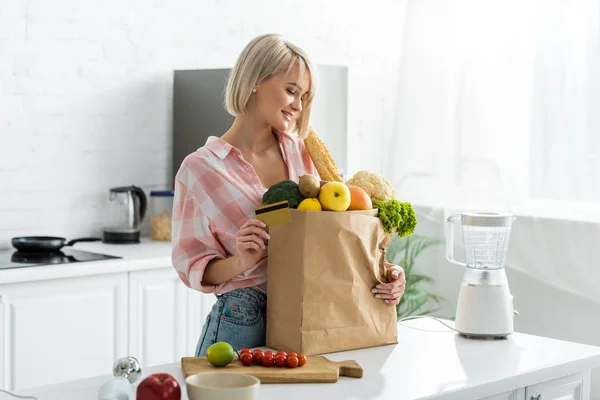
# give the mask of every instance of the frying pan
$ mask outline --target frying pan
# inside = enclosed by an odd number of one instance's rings
[[[66,246],[71,246],[78,242],[87,242],[100,241],[102,238],[90,238],[92,237],[75,239],[67,242],[65,238],[60,237],[42,236],[29,236],[25,237],[16,237],[11,240],[13,247],[21,251],[34,252],[55,252]]]

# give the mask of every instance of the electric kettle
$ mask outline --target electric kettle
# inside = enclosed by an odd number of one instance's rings
[[[140,243],[140,227],[146,214],[147,206],[147,197],[144,191],[140,188],[136,186],[114,187],[109,190],[109,199],[108,214],[107,218],[108,224],[103,230],[103,242],[117,244]]]

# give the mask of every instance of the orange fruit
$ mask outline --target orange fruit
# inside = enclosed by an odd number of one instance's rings
[[[348,187],[350,191],[351,197],[351,201],[348,210],[369,210],[373,208],[371,199],[369,195],[365,190],[360,187],[350,185]]]

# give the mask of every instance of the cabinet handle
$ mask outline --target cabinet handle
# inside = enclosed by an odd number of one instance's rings
[[[534,396],[532,395],[530,399],[531,400],[543,400],[543,398],[542,394],[538,394]]]
[[[0,343],[2,347],[3,351],[3,371],[4,377],[3,388],[6,390],[12,390],[11,384],[11,376],[10,363],[11,357],[9,353],[10,351],[10,329],[9,306],[8,297],[4,294],[0,294],[0,305],[2,305],[2,309],[3,343]]]

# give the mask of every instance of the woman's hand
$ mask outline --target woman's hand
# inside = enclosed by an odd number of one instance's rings
[[[270,237],[268,234],[268,229],[262,221],[255,219],[249,219],[238,231],[236,234],[236,245],[238,260],[239,258],[241,272],[244,272],[252,268],[262,257],[263,251],[266,247],[266,242]]]
[[[388,271],[388,279],[389,283],[379,284],[375,286],[372,290],[376,298],[379,298],[385,301],[385,303],[392,305],[396,305],[399,303],[402,296],[404,294],[406,281],[404,271],[401,266],[393,265]]]

